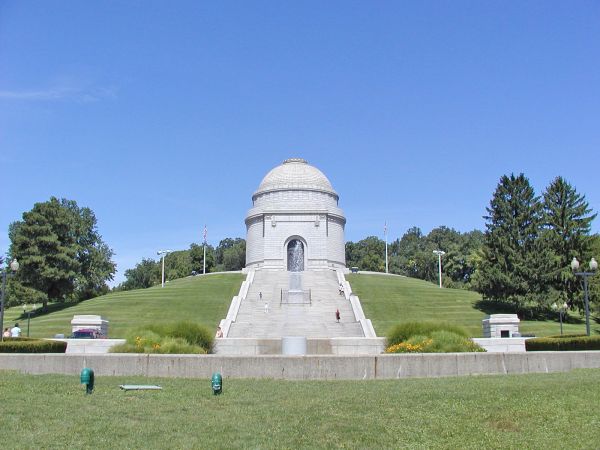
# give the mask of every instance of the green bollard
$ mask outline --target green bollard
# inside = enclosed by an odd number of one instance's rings
[[[94,388],[94,372],[92,369],[88,368],[84,368],[81,372],[80,376],[81,384],[85,384],[86,386],[86,395],[91,394]]]
[[[212,390],[214,395],[218,395],[222,393],[222,377],[220,373],[216,372],[217,373],[213,373],[211,381]]]

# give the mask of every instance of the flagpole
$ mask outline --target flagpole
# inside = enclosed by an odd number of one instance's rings
[[[205,275],[206,271],[206,244],[207,230],[206,225],[205,225],[203,233],[203,275]]]
[[[388,273],[388,251],[387,232],[387,221],[386,221],[384,226],[385,246],[385,271],[387,275]]]

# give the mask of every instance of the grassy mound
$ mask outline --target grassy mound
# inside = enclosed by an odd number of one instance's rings
[[[464,290],[445,288],[441,289],[435,284],[420,280],[400,276],[363,274],[359,273],[345,276],[360,299],[365,315],[372,321],[377,334],[381,336],[388,334],[392,327],[400,323],[430,321],[443,321],[464,328],[470,337],[482,337],[482,321],[487,315],[499,312],[487,308],[488,304],[481,302],[481,296],[474,292]],[[559,330],[558,314],[554,320],[521,320],[519,332],[539,336],[555,335]],[[570,313],[570,322],[564,324],[565,333],[574,334],[585,333],[585,325],[581,317]],[[600,333],[600,325],[592,323],[594,333]]]
[[[192,277],[173,281],[163,288],[159,286],[147,289],[113,293],[58,310],[41,316],[33,315],[31,319],[30,336],[35,337],[51,337],[58,333],[70,334],[70,322],[74,314],[98,314],[110,321],[109,337],[125,337],[134,329],[148,325],[188,320],[214,330],[220,319],[225,317],[232,297],[238,293],[245,275],[235,273]],[[371,319],[378,335],[383,336],[396,324],[408,322],[443,321],[465,328],[469,336],[482,337],[481,321],[489,314],[497,312],[487,308],[477,293],[455,289],[440,289],[434,284],[419,280],[396,276],[361,274],[347,275],[354,291],[360,298],[366,316]],[[521,333],[543,336],[554,335],[559,331],[558,314],[555,320],[521,321],[520,328]],[[585,332],[585,325],[580,317],[570,314],[570,321],[564,324],[565,333],[574,334]],[[20,308],[10,308],[5,317],[5,325],[19,321],[25,332],[27,320]],[[594,333],[600,332],[600,325],[592,323]]]
[[[30,332],[31,337],[51,337],[60,332],[66,336],[71,334],[71,322],[73,315],[84,314],[100,315],[109,321],[109,338],[124,338],[134,330],[146,326],[187,320],[204,326],[211,330],[215,329],[221,319],[226,316],[232,297],[237,294],[245,276],[239,273],[230,273],[191,277],[172,281],[166,284],[164,288],[157,286],[151,288],[113,293],[82,302],[45,315],[31,317]],[[22,318],[22,308],[8,308],[5,318],[5,324],[20,322],[25,332],[28,320]]]

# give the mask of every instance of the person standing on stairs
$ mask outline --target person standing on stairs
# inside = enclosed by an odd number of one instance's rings
[[[336,309],[335,315],[337,323],[341,322],[340,321],[340,313],[339,309]]]

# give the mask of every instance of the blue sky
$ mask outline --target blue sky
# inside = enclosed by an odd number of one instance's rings
[[[103,239],[114,249],[121,282],[124,270],[164,248],[182,249],[202,240],[202,227],[207,224],[209,242],[215,246],[224,237],[245,237],[244,217],[263,175],[289,157],[303,157],[324,172],[340,195],[340,204],[347,216],[346,239],[356,241],[373,234],[381,237],[386,219],[392,240],[414,225],[426,232],[441,224],[463,231],[484,228],[482,216],[501,175],[524,172],[539,194],[559,174],[585,195],[594,211],[600,211],[600,190],[597,177],[600,150],[600,3],[596,1],[326,1],[172,1],[108,1],[104,2],[3,0],[0,4],[0,167],[3,184],[0,213],[0,253],[8,249],[7,227],[35,204],[53,196],[69,198],[94,210]],[[592,231],[600,231],[597,219]]]

